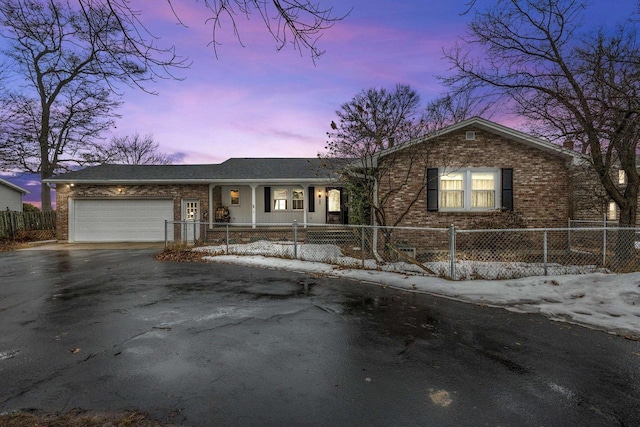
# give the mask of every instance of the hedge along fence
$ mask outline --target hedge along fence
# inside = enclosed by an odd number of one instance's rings
[[[6,211],[0,211],[0,238],[24,238],[47,239],[54,238],[56,227],[56,211],[30,212]]]

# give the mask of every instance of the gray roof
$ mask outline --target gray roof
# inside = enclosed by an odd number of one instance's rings
[[[0,178],[0,184],[18,192],[22,193],[24,195],[29,194],[31,193],[27,190],[17,185],[5,180]]]
[[[142,183],[208,183],[234,181],[284,181],[288,180],[307,181],[323,181],[335,179],[335,172],[341,163],[330,159],[306,158],[232,158],[220,164],[192,165],[133,165],[105,164],[57,175],[44,181],[51,183],[123,183],[131,182]]]

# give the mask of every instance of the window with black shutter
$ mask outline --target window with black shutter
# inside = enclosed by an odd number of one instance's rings
[[[264,190],[264,211],[267,212],[271,212],[271,188],[265,185]]]
[[[513,211],[513,168],[502,168],[501,171],[501,201],[502,209],[506,211]]]
[[[438,168],[427,168],[427,211],[438,211],[438,191],[439,183],[438,172]]]

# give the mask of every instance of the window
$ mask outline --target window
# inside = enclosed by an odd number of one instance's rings
[[[467,131],[465,135],[465,139],[468,140],[475,140],[475,131]]]
[[[331,212],[340,212],[341,208],[341,194],[340,190],[336,189],[332,189],[328,191],[328,211]]]
[[[491,209],[495,207],[495,194],[496,184],[495,186],[496,177],[495,173],[487,172],[471,172],[471,207],[476,208]]]
[[[610,201],[608,206],[607,219],[613,221],[617,220],[617,206],[616,202],[612,201]]]
[[[230,190],[230,205],[232,206],[236,206],[240,205],[240,195],[239,190]]]
[[[626,174],[624,170],[619,170],[618,173],[618,183],[621,185],[623,185],[627,183]]]
[[[453,174],[443,175],[440,179],[440,206],[445,209],[462,209],[464,206],[464,192],[463,187],[464,177],[464,173],[455,173]]]
[[[303,210],[304,208],[304,191],[301,189],[296,189],[292,190],[292,209],[295,210]]]
[[[279,210],[287,210],[288,195],[288,191],[285,189],[275,189],[273,195],[274,193],[274,210],[278,211]]]
[[[445,210],[456,210],[460,211],[467,210],[492,210],[498,208],[498,170],[489,170],[459,169],[452,172],[441,175],[439,179],[439,201],[440,209]]]

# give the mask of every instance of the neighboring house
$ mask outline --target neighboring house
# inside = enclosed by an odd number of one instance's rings
[[[379,200],[384,200],[386,223],[407,226],[446,228],[452,224],[460,228],[566,227],[572,211],[573,181],[571,172],[580,159],[580,155],[562,147],[481,118],[475,117],[443,129],[435,134],[384,151],[377,157],[378,165],[388,172],[379,182]]]
[[[23,196],[30,193],[29,191],[7,181],[3,179],[0,179],[0,209],[21,212],[23,211],[23,204],[22,200]]]
[[[606,192],[596,172],[587,163],[579,167],[575,168],[574,177],[574,200],[571,218],[576,220],[593,222],[592,226],[596,226],[606,221],[612,223],[617,223],[620,218],[620,211],[618,206]],[[618,188],[623,193],[628,182],[626,174],[616,163],[610,170],[610,174],[612,181]],[[636,226],[640,226],[640,216],[636,221]],[[640,163],[637,164],[640,169]],[[640,202],[638,206],[640,209]]]
[[[101,165],[59,175],[45,181],[55,185],[57,205],[57,239],[71,242],[90,241],[161,241],[165,238],[164,221],[201,221],[212,225],[219,220],[251,226],[257,224],[290,224],[295,220],[302,224],[347,223],[346,199],[328,160],[315,158],[232,158],[220,164],[202,165]]]

